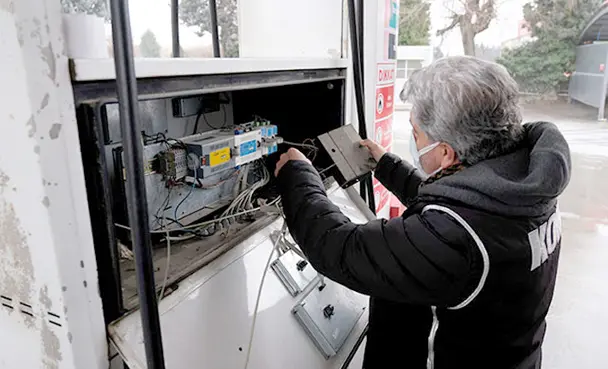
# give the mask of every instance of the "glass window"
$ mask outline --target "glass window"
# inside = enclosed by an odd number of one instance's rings
[[[422,68],[422,61],[420,60],[409,60],[408,63],[408,69],[418,69]]]
[[[397,69],[397,74],[396,78],[401,79],[406,78],[406,70],[404,69]]]
[[[405,69],[406,67],[406,65],[407,61],[405,60],[398,60],[397,63],[397,69]]]
[[[179,15],[181,23],[187,26],[179,29],[193,30],[198,37],[202,37],[202,42],[196,42],[192,43],[191,52],[186,42],[181,42],[183,49],[187,57],[201,57],[200,53],[205,51],[206,56],[211,57],[213,53],[211,34],[211,26],[209,6],[209,0],[179,0]],[[218,27],[221,53],[222,57],[238,57],[239,53],[238,20],[238,4],[237,0],[216,0],[217,9]]]
[[[409,79],[413,73],[417,71],[419,69],[415,69],[411,68],[413,69],[408,69],[407,72],[407,78]]]
[[[151,58],[158,57],[172,57],[171,5],[169,0],[130,0],[129,5],[134,56]],[[181,56],[202,58],[213,57],[209,0],[179,0],[179,16],[180,26],[179,31],[181,51]],[[221,53],[222,57],[238,57],[238,0],[217,0],[218,27]],[[61,0],[62,9],[64,13],[86,14],[98,16],[104,20],[106,40],[109,56],[113,56],[109,6],[107,0]]]

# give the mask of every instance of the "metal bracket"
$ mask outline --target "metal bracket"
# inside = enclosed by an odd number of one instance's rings
[[[320,142],[336,165],[340,175],[338,181],[344,189],[356,183],[362,178],[367,176],[375,168],[376,163],[367,149],[360,145],[361,138],[352,125],[347,125],[318,136]]]

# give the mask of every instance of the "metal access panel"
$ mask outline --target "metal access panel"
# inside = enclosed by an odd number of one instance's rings
[[[274,261],[271,265],[271,267],[281,282],[292,296],[296,296],[300,293],[314,280],[317,275],[317,273],[309,263],[292,250],[289,250]]]
[[[294,316],[300,323],[306,332],[326,359],[330,358],[338,353],[350,333],[365,310],[366,304],[362,302],[358,294],[344,288],[332,281],[321,282],[306,295],[293,309]]]
[[[369,174],[375,167],[376,163],[367,149],[360,145],[361,138],[352,125],[347,125],[318,136],[319,140],[335,164],[340,174],[338,181],[340,185],[344,188],[348,187],[357,182],[362,178]]]

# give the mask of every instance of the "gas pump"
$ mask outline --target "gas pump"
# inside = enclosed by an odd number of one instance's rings
[[[284,33],[267,26],[287,14],[278,10],[287,3],[274,0],[244,0],[240,2],[241,59],[133,59],[127,2],[110,0],[115,59],[67,58],[59,1],[19,0],[0,8],[0,38],[7,47],[2,53],[4,102],[0,113],[12,126],[0,139],[0,208],[5,229],[0,272],[0,342],[18,348],[0,353],[4,367],[102,368],[127,366],[131,368],[355,368],[367,325],[367,298],[322,277],[313,270],[283,226],[280,207],[269,172],[279,152],[293,145],[306,153],[323,176],[329,196],[353,222],[365,223],[375,217],[369,206],[381,216],[388,216],[388,192],[370,178],[363,181],[360,190],[339,188],[335,180],[337,167],[316,137],[349,124],[390,148],[395,76],[396,1],[328,1],[293,2],[302,11]],[[289,47],[279,48],[268,35],[273,32],[278,37],[298,34]],[[307,33],[300,27],[317,23],[321,28]],[[179,35],[174,32],[174,49],[179,55]],[[321,23],[315,14],[321,9],[328,10]],[[216,29],[213,33],[217,57],[219,49]],[[260,11],[265,17],[264,25],[259,22]],[[274,58],[249,58],[266,54]],[[263,12],[275,5],[275,12]]]

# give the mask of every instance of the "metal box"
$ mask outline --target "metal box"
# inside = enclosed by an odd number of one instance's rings
[[[355,326],[366,307],[359,294],[347,289],[332,281],[326,279],[324,288],[318,288],[324,284],[319,283],[306,294],[292,310],[295,317],[326,359],[336,355]]]

